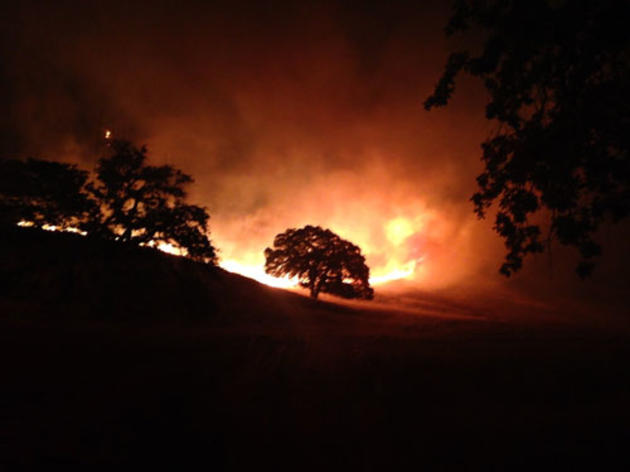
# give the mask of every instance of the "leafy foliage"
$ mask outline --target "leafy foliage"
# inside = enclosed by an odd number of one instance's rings
[[[136,244],[154,244],[167,243],[185,250],[188,256],[196,260],[211,263],[216,263],[216,253],[208,238],[208,224],[209,216],[204,208],[185,203],[186,193],[184,187],[193,181],[190,176],[168,165],[158,166],[146,165],[147,153],[146,147],[137,148],[127,141],[115,140],[110,143],[111,155],[99,160],[96,170],[97,181],[86,186],[97,205],[89,224],[85,228],[89,234]]]
[[[27,221],[38,227],[45,225],[52,225],[62,228],[79,225],[87,216],[91,209],[91,203],[82,191],[87,179],[88,173],[79,169],[74,165],[31,158],[25,161],[14,159],[0,159],[0,219],[3,224],[14,225],[21,221]]]
[[[479,189],[472,197],[477,215],[482,218],[493,204],[499,204],[494,228],[505,241],[508,251],[500,272],[508,276],[521,268],[523,259],[527,254],[540,252],[554,239],[578,249],[581,256],[577,271],[580,276],[590,275],[594,259],[602,250],[593,237],[603,221],[617,222],[627,217],[630,211],[630,166],[628,154],[630,146],[630,3],[620,0],[583,1],[575,0],[459,0],[446,30],[448,35],[475,28],[487,34],[485,44],[479,54],[463,51],[452,53],[434,92],[425,102],[425,109],[446,105],[454,92],[456,78],[461,71],[482,80],[489,94],[485,117],[500,124],[495,134],[482,144],[485,169],[477,178]],[[548,223],[545,232],[535,220],[543,216]]]
[[[316,299],[321,291],[346,298],[358,298],[373,299],[373,290],[369,284],[369,271],[359,247],[341,238],[330,230],[308,225],[299,229],[289,229],[275,237],[273,248],[265,248],[265,272],[275,276],[299,277],[300,285],[310,290],[311,297]]]

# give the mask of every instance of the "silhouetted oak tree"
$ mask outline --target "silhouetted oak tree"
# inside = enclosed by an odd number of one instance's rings
[[[52,225],[62,228],[79,226],[86,218],[91,208],[91,203],[83,191],[89,173],[78,169],[75,165],[31,158],[25,161],[14,159],[0,159],[0,220],[2,224],[14,225],[23,220],[33,223],[37,227]]]
[[[297,277],[301,286],[309,289],[311,297],[317,298],[321,291],[346,298],[358,298],[373,299],[373,290],[369,284],[369,271],[359,247],[341,238],[330,230],[308,225],[299,229],[289,229],[275,237],[273,248],[265,248],[265,271],[272,275]]]
[[[128,141],[114,140],[109,143],[112,155],[99,160],[96,170],[97,181],[88,185],[88,189],[97,205],[90,222],[85,229],[92,235],[138,244],[155,243],[168,243],[185,250],[188,256],[195,260],[211,263],[216,263],[216,253],[208,237],[208,224],[209,216],[204,208],[185,203],[186,194],[184,187],[192,182],[192,178],[169,165],[157,166],[146,165],[147,153],[146,147],[137,148]]]
[[[507,276],[521,268],[523,256],[540,251],[553,239],[579,249],[581,261],[577,269],[579,275],[586,276],[592,271],[594,257],[600,254],[600,247],[594,239],[595,232],[603,221],[617,222],[628,216],[630,207],[630,27],[630,2],[623,0],[580,1],[576,0],[459,0],[446,30],[447,34],[472,30],[486,38],[484,47],[477,53],[462,51],[451,54],[433,94],[425,102],[425,109],[446,105],[454,90],[456,77],[461,71],[482,79],[490,97],[485,111],[487,118],[498,122],[497,132],[482,144],[485,169],[477,178],[479,189],[472,197],[476,213],[482,218],[492,204],[498,204],[495,229],[505,241],[508,252],[500,271]],[[543,229],[531,219],[538,212],[548,223]]]

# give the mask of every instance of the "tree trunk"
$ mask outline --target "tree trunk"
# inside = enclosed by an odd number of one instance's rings
[[[131,237],[131,234],[132,230],[130,226],[127,226],[122,236],[121,235],[121,240],[122,242],[126,242],[130,241]]]
[[[317,299],[319,294],[321,290],[322,282],[323,282],[321,278],[315,278],[315,280],[311,282],[310,288],[311,292],[310,294],[311,298],[316,299]]]

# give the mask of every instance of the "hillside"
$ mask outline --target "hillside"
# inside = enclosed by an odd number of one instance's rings
[[[137,320],[215,319],[246,306],[255,306],[262,296],[271,313],[278,313],[277,306],[288,299],[297,300],[302,298],[289,293],[267,288],[252,280],[225,271],[219,268],[196,263],[186,259],[165,254],[149,248],[142,248],[104,241],[93,240],[70,233],[49,232],[20,228],[6,232],[0,237],[1,282],[0,294],[4,303],[12,304],[34,316],[48,316],[59,318],[130,321]]]
[[[537,315],[531,323],[495,316],[500,307],[487,311],[444,298],[414,295],[413,309],[387,309],[386,297],[375,303],[342,305],[328,301],[313,301],[298,294],[268,288],[246,278],[153,251],[91,241],[76,235],[17,230],[1,235],[2,289],[0,296],[0,355],[3,360],[3,401],[1,408],[0,462],[28,468],[38,464],[78,464],[86,466],[157,465],[186,466],[197,462],[216,470],[242,470],[272,465],[282,469],[395,470],[405,468],[472,469],[587,468],[628,461],[624,449],[630,437],[629,374],[630,346],[626,333],[547,321]],[[503,311],[524,311],[524,306],[503,305]]]

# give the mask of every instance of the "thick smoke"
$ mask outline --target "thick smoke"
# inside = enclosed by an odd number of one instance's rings
[[[213,237],[222,258],[248,265],[262,264],[262,251],[279,231],[307,224],[324,225],[362,246],[375,276],[415,267],[414,279],[425,287],[441,287],[469,281],[500,282],[496,270],[503,254],[502,242],[491,231],[491,222],[477,222],[468,199],[475,188],[474,178],[481,169],[479,144],[492,128],[482,115],[485,96],[479,84],[462,82],[450,107],[428,113],[421,106],[439,76],[449,47],[442,30],[450,12],[443,2],[418,2],[421,6],[315,2],[226,2],[113,2],[18,2],[3,14],[0,81],[3,107],[0,150],[3,155],[30,155],[77,162],[89,169],[102,152],[103,130],[148,145],[153,162],[173,164],[196,177],[190,199],[209,208]]]

